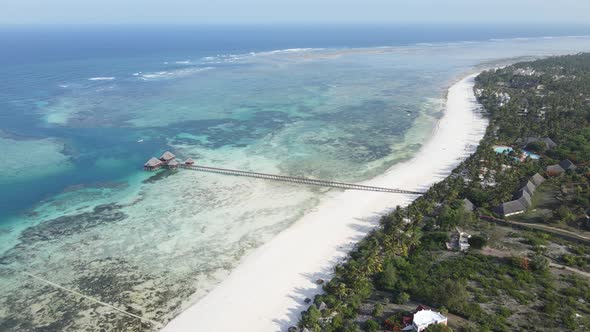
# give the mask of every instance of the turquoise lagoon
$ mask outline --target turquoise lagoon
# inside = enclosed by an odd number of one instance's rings
[[[38,327],[53,330],[81,330],[99,327],[109,330],[157,328],[138,325],[137,321],[94,303],[54,289],[22,273],[30,273],[164,324],[226,277],[242,257],[288,227],[330,193],[324,189],[185,171],[146,173],[140,167],[150,157],[169,149],[182,158],[191,157],[205,165],[354,182],[373,177],[416,153],[429,136],[444,109],[445,89],[464,74],[536,56],[590,51],[590,37],[564,37],[442,42],[384,47],[324,47],[274,50],[271,44],[219,53],[214,45],[205,50],[169,49],[151,52],[100,54],[94,57],[56,56],[35,61],[20,57],[1,69],[13,81],[1,80],[0,99],[3,120],[0,126],[0,150],[6,158],[0,178],[2,211],[0,221],[0,330],[17,331]]]

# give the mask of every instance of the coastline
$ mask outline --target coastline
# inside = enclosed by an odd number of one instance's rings
[[[233,331],[237,323],[246,331],[284,331],[299,320],[300,312],[308,307],[303,300],[321,292],[321,286],[315,282],[318,278],[329,279],[335,264],[343,259],[354,245],[377,225],[380,217],[396,207],[408,205],[415,197],[385,193],[347,191],[328,194],[317,207],[287,229],[243,259],[230,276],[208,294],[172,320],[162,331]],[[446,110],[434,129],[430,138],[412,159],[395,165],[385,173],[362,183],[367,185],[400,188],[411,190],[424,190],[447,176],[461,161],[474,152],[487,127],[487,120],[476,112],[477,104],[473,91],[475,73],[458,81],[447,90]]]

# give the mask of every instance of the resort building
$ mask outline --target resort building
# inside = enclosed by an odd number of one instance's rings
[[[168,151],[167,151],[162,154],[162,155],[159,159],[164,162],[168,162],[174,159],[175,159],[175,155]]]
[[[153,157],[148,160],[144,165],[144,170],[149,171],[154,171],[159,169],[165,166],[169,169],[177,169],[180,164],[175,159],[175,155],[168,151],[165,151],[159,159]]]
[[[179,163],[174,159],[170,160],[167,164],[168,169],[172,169],[170,170],[177,169],[179,167]]]
[[[522,186],[513,198],[513,200],[502,204],[493,209],[492,212],[503,217],[506,217],[523,213],[532,206],[532,197],[537,187],[545,181],[545,180],[540,174],[536,173]]]
[[[547,166],[546,171],[547,175],[554,176],[562,174],[569,170],[574,170],[577,168],[575,164],[569,160],[567,158],[566,160],[562,160],[559,164]]]
[[[189,159],[186,159],[184,163],[186,166],[190,166],[194,165],[195,162],[194,161],[192,158],[187,158]]]
[[[162,162],[154,157],[153,157],[147,161],[144,165],[144,170],[149,171],[153,171],[158,169],[161,168],[162,164]]]
[[[528,208],[532,206],[532,195],[530,194],[524,189],[526,187],[524,187],[518,191],[514,198],[518,201],[526,208]]]
[[[445,316],[438,312],[428,309],[423,306],[419,306],[413,316],[412,323],[404,328],[402,331],[411,331],[420,332],[426,330],[430,325],[438,324],[447,325],[448,320]]]
[[[537,173],[531,177],[530,181],[537,187],[541,185],[545,180],[539,173]]]
[[[518,214],[523,213],[526,211],[526,207],[520,203],[517,199],[513,201],[505,202],[493,209],[493,212],[498,215],[505,217],[507,217]]]
[[[526,147],[528,144],[536,142],[540,142],[544,143],[547,149],[552,149],[556,147],[557,147],[557,145],[551,138],[547,137],[540,138],[538,137],[528,137],[521,139],[517,140],[517,143],[521,145],[522,147]]]
[[[559,166],[563,168],[565,171],[572,170],[572,171],[576,169],[577,168],[575,164],[568,159],[564,160],[562,160],[559,164]]]

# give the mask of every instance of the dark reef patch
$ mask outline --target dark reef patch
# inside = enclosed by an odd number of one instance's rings
[[[18,280],[18,285],[6,289],[0,299],[0,307],[6,308],[0,312],[0,331],[152,331],[156,331],[159,327],[145,321],[130,317],[107,307],[48,285],[35,279],[24,277],[20,275],[10,275],[11,280]],[[41,276],[85,295],[107,303],[128,312],[153,321],[165,323],[180,307],[180,299],[188,297],[196,291],[191,282],[179,283],[179,281],[161,273],[154,275],[143,273],[139,267],[121,258],[105,258],[87,262],[80,261],[69,266],[72,270],[65,274],[77,276],[69,281],[60,279],[60,275],[49,273]]]
[[[174,173],[167,171],[169,172],[163,171],[158,171],[153,175],[146,179],[141,182],[144,184],[148,184],[155,183],[168,177]]]
[[[192,133],[198,133],[198,135],[207,137],[205,142],[198,140],[187,138],[176,138],[171,144],[185,144],[198,145],[213,149],[217,149],[224,146],[241,147],[247,146],[256,140],[281,129],[288,124],[301,120],[303,118],[296,116],[290,116],[284,112],[270,111],[257,111],[253,110],[251,115],[245,119],[202,120],[194,121],[186,121],[168,126],[167,131],[171,137],[181,132]]]
[[[92,212],[86,212],[78,214],[65,216],[60,217],[46,221],[25,230],[19,237],[22,243],[29,243],[37,241],[49,241],[79,233],[98,226],[102,224],[116,222],[124,219],[128,216],[120,211],[121,205],[114,203],[95,206]]]

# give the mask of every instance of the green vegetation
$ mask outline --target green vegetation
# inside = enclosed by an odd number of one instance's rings
[[[380,226],[359,243],[347,261],[335,268],[334,277],[324,285],[324,294],[316,296],[314,303],[303,315],[299,325],[314,331],[355,331],[398,330],[408,302],[425,304],[454,315],[448,324],[458,331],[567,330],[586,330],[590,328],[590,287],[586,276],[549,268],[550,260],[585,269],[590,263],[590,252],[585,246],[557,239],[545,233],[515,230],[505,235],[503,240],[515,243],[519,250],[515,253],[496,249],[491,253],[481,249],[500,240],[483,234],[494,226],[488,221],[492,208],[510,199],[523,182],[536,173],[544,174],[545,167],[567,158],[576,164],[578,168],[546,182],[549,189],[541,199],[535,197],[535,204],[541,208],[549,201],[556,205],[540,220],[553,224],[583,225],[584,212],[590,200],[590,53],[521,63],[480,74],[476,80],[476,94],[491,122],[486,134],[476,152],[455,169],[447,179],[435,185],[423,196],[404,209],[398,208],[392,213],[382,218]],[[468,240],[472,248],[466,253],[444,250],[455,227],[467,228],[473,236]],[[519,161],[514,158],[523,147],[541,155],[541,159]],[[523,140],[530,137],[549,137],[557,143],[557,148],[538,141],[524,145]],[[493,145],[512,145],[515,151],[512,155],[496,154]],[[477,213],[466,212],[461,202],[466,197],[478,207]],[[566,252],[552,257],[546,256],[550,246],[562,246]],[[450,331],[445,326],[431,326],[427,331]],[[458,329],[453,320],[464,320]],[[323,303],[328,307],[320,312],[317,308]],[[357,319],[361,313],[372,318]],[[368,312],[362,308],[372,306]]]
[[[470,244],[471,248],[478,249],[482,249],[487,243],[487,239],[484,237],[479,235],[475,235],[470,238],[469,237],[468,243]]]

